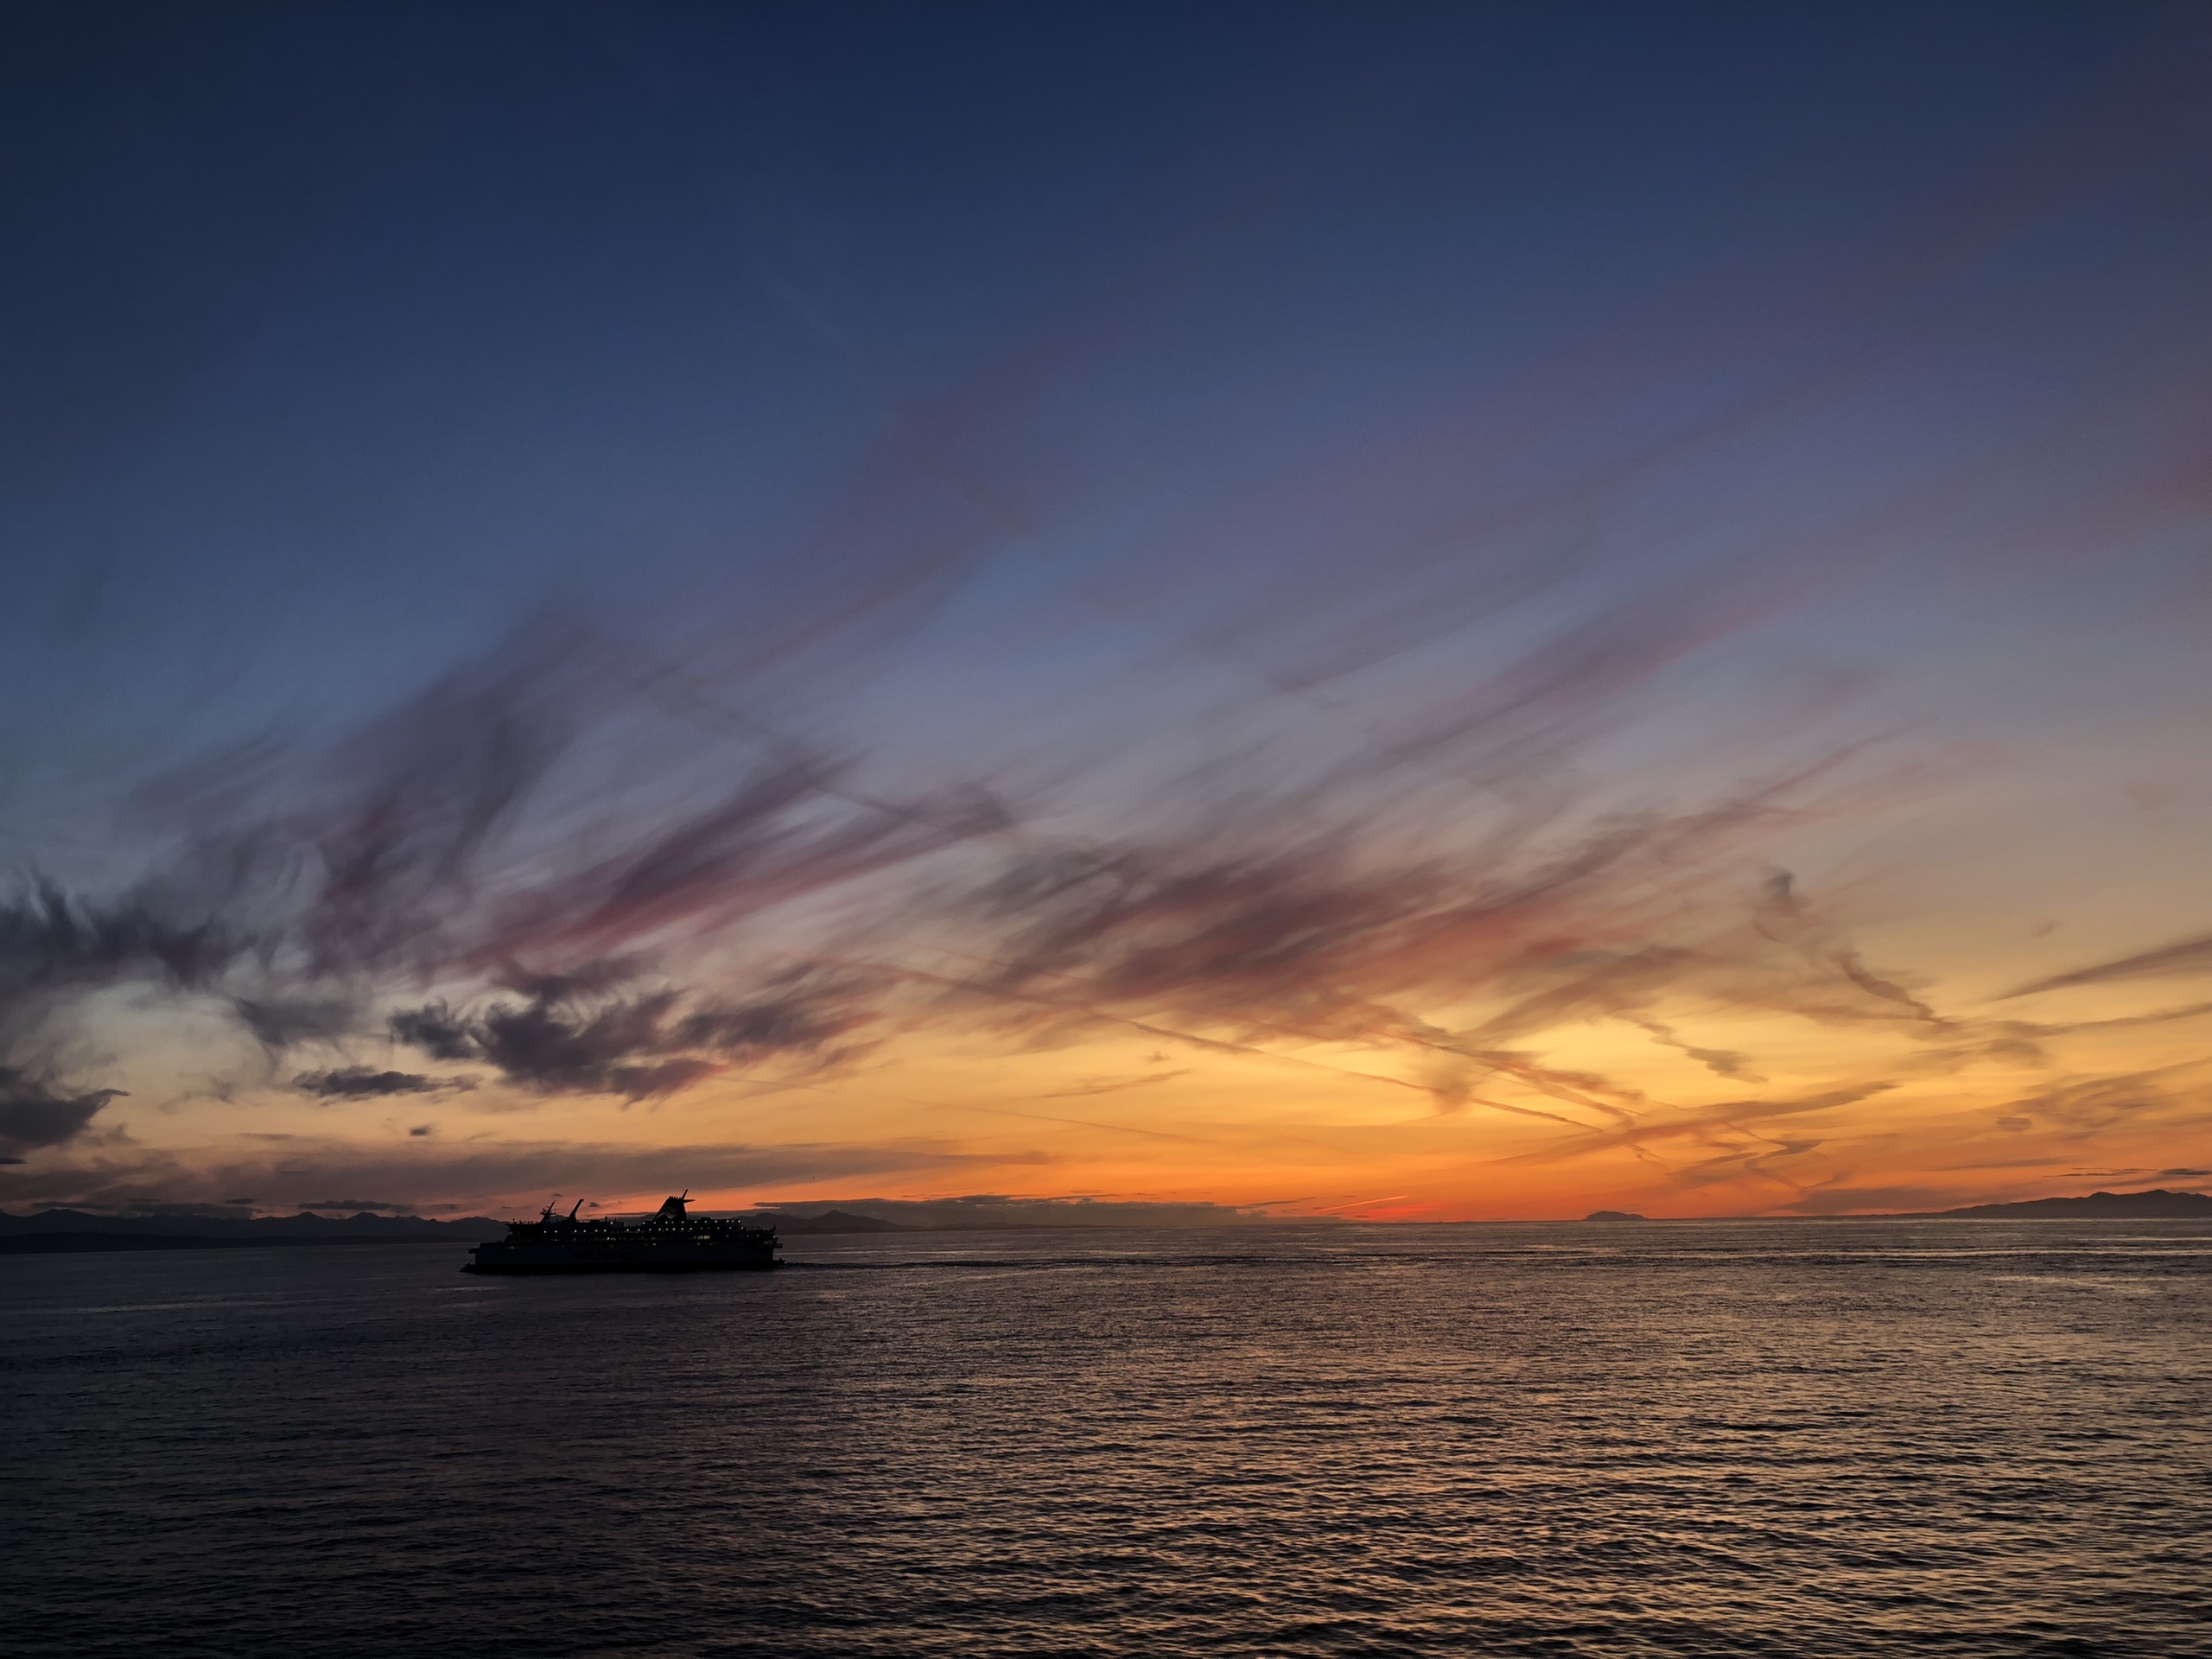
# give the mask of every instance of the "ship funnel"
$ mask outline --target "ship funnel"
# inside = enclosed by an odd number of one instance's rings
[[[658,1212],[658,1217],[682,1219],[687,1217],[686,1199],[688,1193],[684,1197],[671,1196],[665,1200]]]

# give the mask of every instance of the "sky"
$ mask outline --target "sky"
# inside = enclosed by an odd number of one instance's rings
[[[1004,1198],[1118,1214],[1431,1219],[1850,1213],[2212,1181],[2212,16],[2197,4],[1341,4],[19,6],[6,22],[0,436],[0,1205],[282,1211],[308,1205],[452,1215],[538,1205]]]

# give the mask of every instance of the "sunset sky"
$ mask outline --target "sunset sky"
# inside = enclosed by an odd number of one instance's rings
[[[1841,1213],[2212,1180],[2212,11],[2178,5],[1269,4],[49,7],[10,21],[0,387],[0,1205],[512,1211],[557,1192],[619,1209],[686,1187],[713,1204],[1007,1194],[1415,1218]]]

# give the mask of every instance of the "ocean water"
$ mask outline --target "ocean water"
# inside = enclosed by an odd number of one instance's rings
[[[446,1245],[0,1258],[0,1343],[7,1373],[0,1648],[11,1656],[925,1656],[928,1655],[2212,1655],[2212,1226],[2186,1223],[1742,1223],[1008,1233],[795,1241],[780,1274],[476,1281]]]

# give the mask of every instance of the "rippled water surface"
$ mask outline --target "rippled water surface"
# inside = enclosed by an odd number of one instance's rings
[[[1065,1231],[799,1242],[779,1274],[475,1281],[444,1245],[0,1258],[10,1420],[0,1643],[12,1655],[1556,1655],[2212,1654],[2212,1227],[2190,1224],[1745,1224],[1306,1229],[1142,1234]]]

